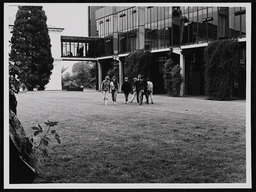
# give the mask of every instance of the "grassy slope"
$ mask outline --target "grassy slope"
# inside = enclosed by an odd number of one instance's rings
[[[52,183],[226,183],[233,182],[240,183],[245,181],[245,101],[231,101],[227,102],[211,101],[198,98],[175,98],[155,95],[155,104],[143,105],[141,106],[135,103],[125,105],[123,94],[118,94],[118,101],[116,105],[111,104],[107,106],[103,105],[102,96],[99,92],[89,91],[86,92],[31,92],[18,94],[18,115],[28,135],[32,133],[30,128],[38,123],[43,124],[47,119],[60,122],[57,129],[62,139],[62,145],[57,145],[55,141],[51,142],[50,156],[40,164],[41,175],[35,182]]]

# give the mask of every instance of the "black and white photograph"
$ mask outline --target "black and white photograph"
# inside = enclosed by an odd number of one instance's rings
[[[172,2],[168,3],[119,3],[51,2],[4,2],[4,111],[4,189],[29,189],[49,188],[73,189],[104,188],[141,189],[150,188],[175,189],[198,188],[252,188],[251,150],[251,3],[199,3]]]

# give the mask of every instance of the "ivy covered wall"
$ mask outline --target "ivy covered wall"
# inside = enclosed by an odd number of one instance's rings
[[[205,70],[205,88],[207,96],[209,96],[209,99],[218,100],[227,100],[232,99],[233,95],[232,90],[233,92],[234,79],[236,75],[237,77],[239,66],[239,43],[235,40],[219,40],[210,43],[204,50]]]

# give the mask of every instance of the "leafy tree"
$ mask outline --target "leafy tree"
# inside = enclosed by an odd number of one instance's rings
[[[119,77],[119,65],[117,61],[114,61],[111,65],[110,69],[107,71],[107,74],[110,78],[117,77],[115,78]]]
[[[73,88],[71,87],[76,87],[78,86],[74,84],[73,77],[71,73],[69,72],[65,73],[62,77],[62,89]]]
[[[12,84],[16,86],[20,83],[24,83],[28,90],[33,90],[33,88],[37,88],[40,90],[44,90],[44,86],[49,82],[50,75],[53,68],[53,62],[54,60],[51,53],[51,47],[50,40],[46,23],[47,18],[44,11],[42,10],[42,6],[19,6],[18,12],[17,12],[12,33],[11,43],[10,62],[9,64],[10,68],[10,79],[12,80]]]
[[[64,75],[63,76],[62,81],[62,85],[64,89],[68,88],[79,87],[84,86],[82,87],[89,88],[94,88],[95,86],[96,80],[96,76],[95,78],[96,73],[95,64],[91,64],[83,61],[84,62],[79,62],[74,64],[72,68],[72,75],[71,73],[67,73]]]

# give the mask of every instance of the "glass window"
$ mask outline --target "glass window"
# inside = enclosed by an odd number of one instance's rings
[[[157,7],[153,7],[152,10],[152,15],[151,20],[154,21],[152,22],[157,21],[158,18],[157,15],[158,17],[157,12]]]
[[[239,30],[240,32],[240,23],[241,25],[240,20],[240,15],[235,16],[234,14],[235,19],[234,23],[235,21],[235,27],[234,28],[236,32],[237,34]],[[234,13],[240,11],[240,7],[235,7]]]
[[[158,20],[163,20],[165,15],[164,16],[165,11],[164,13],[164,7],[158,7]]]
[[[241,22],[242,20],[241,27],[242,35],[245,35],[246,33],[246,15],[244,14],[245,15],[241,15]]]
[[[119,12],[117,16],[118,16],[118,32],[122,32],[123,30],[123,13],[121,12]]]
[[[130,10],[129,9],[127,16],[127,28],[129,31],[132,27],[132,15]]]
[[[172,8],[170,7],[165,7],[165,18],[166,18],[170,17],[172,12]]]
[[[66,43],[68,42],[62,42],[62,56],[66,56],[66,45],[67,47]]]

